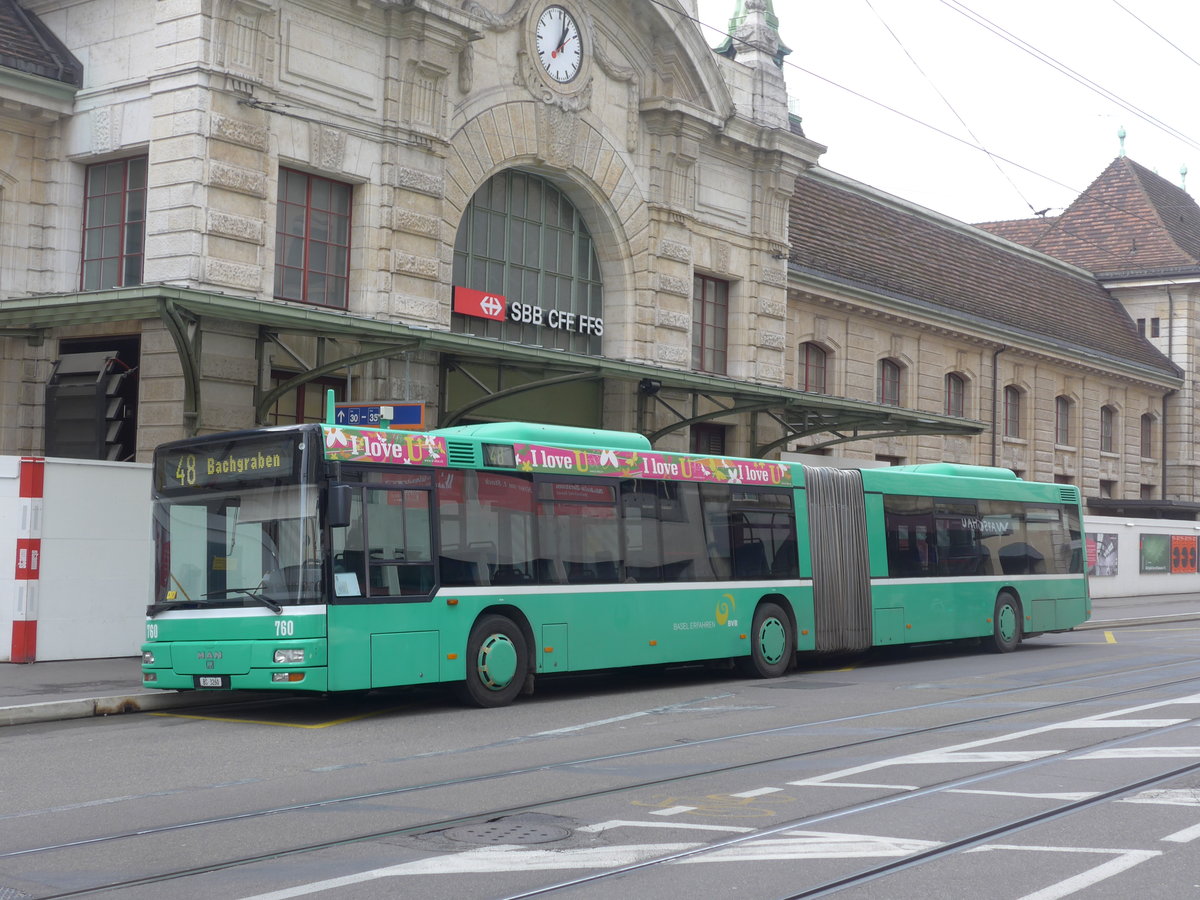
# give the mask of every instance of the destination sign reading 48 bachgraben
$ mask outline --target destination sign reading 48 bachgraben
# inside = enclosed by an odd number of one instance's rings
[[[222,443],[212,447],[165,453],[159,458],[158,484],[163,488],[199,488],[250,477],[290,476],[293,472],[294,442],[288,441],[238,447]]]

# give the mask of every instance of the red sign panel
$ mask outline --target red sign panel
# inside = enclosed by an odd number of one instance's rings
[[[507,301],[504,296],[471,289],[459,286],[455,286],[453,290],[453,311],[460,314],[504,322],[507,314]]]

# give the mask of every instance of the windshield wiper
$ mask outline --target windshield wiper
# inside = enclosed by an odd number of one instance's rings
[[[212,597],[216,595],[222,595],[227,596],[231,593],[241,593],[266,606],[279,615],[282,611],[282,607],[278,604],[266,597],[262,592],[262,585],[252,588],[231,588],[210,592],[203,597]]]

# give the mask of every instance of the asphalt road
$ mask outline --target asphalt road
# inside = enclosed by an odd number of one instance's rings
[[[48,898],[101,889],[121,898],[475,898],[782,897],[915,898],[1186,897],[1200,891],[1195,859],[1200,833],[1199,622],[1184,621],[1043,636],[1004,656],[955,645],[869,654],[759,682],[700,668],[601,674],[542,682],[537,695],[501,710],[465,709],[440,690],[398,691],[352,701],[313,699],[162,710],[145,714],[15,725],[2,730],[5,775],[0,796],[0,897]]]

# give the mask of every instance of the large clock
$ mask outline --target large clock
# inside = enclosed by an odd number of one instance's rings
[[[547,75],[557,83],[565,84],[573,80],[579,73],[583,58],[582,38],[575,18],[561,5],[552,5],[545,8],[537,20],[535,38],[537,55]]]

